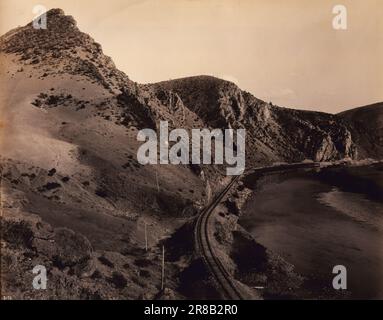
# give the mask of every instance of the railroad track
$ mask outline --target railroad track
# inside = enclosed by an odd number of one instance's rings
[[[220,260],[216,256],[212,247],[208,230],[209,221],[215,208],[219,204],[236,181],[238,180],[239,176],[235,176],[232,180],[214,199],[208,206],[203,209],[197,220],[195,231],[195,237],[198,251],[199,251],[205,262],[218,287],[221,289],[220,293],[224,299],[237,300],[242,300],[244,298],[237,288],[231,276],[225,268]]]
[[[217,195],[215,197],[211,203],[202,210],[197,220],[195,228],[195,235],[197,250],[201,255],[205,262],[218,287],[221,289],[220,293],[224,299],[235,300],[241,300],[245,299],[243,295],[238,289],[232,277],[215,254],[211,244],[210,238],[208,230],[209,225],[209,221],[215,208],[222,200],[240,176],[235,176],[229,184]],[[295,163],[293,164],[284,164],[276,166],[270,166],[255,168],[247,172],[247,174],[263,173],[286,170],[305,168],[314,168],[320,165],[317,163]]]

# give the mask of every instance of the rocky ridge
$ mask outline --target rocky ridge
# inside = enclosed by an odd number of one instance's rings
[[[0,36],[0,85],[5,93],[0,99],[2,119],[1,125],[2,221],[7,228],[2,237],[2,270],[14,270],[2,276],[6,290],[16,297],[26,298],[153,298],[158,291],[159,275],[158,261],[159,244],[181,226],[192,221],[193,217],[205,203],[212,187],[217,188],[226,181],[216,166],[141,166],[135,158],[138,145],[136,140],[137,130],[145,128],[158,128],[159,120],[168,120],[171,128],[247,128],[246,150],[248,167],[284,161],[293,162],[305,160],[328,161],[346,158],[382,158],[381,104],[336,115],[282,108],[261,100],[230,82],[208,76],[197,76],[151,84],[137,84],[116,68],[110,58],[104,55],[100,45],[76,27],[76,21],[58,8],[48,11],[48,29],[34,30],[31,23]],[[31,276],[28,272],[33,263],[43,260],[54,277],[56,291],[40,296],[28,291]],[[188,297],[188,291],[183,289],[193,252],[192,248],[189,256],[169,263],[171,280],[166,286],[179,294]],[[142,248],[144,223],[150,226],[150,249],[146,253]],[[83,244],[76,249],[75,241]],[[14,239],[15,230],[21,231]]]

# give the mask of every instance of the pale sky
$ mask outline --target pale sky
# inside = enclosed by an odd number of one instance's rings
[[[234,82],[257,97],[281,106],[335,113],[347,109],[383,100],[383,0],[177,0],[67,0],[63,1],[47,0],[36,1],[28,0],[0,0],[0,35],[15,27],[27,23],[34,18],[33,5],[40,4],[49,8],[61,8],[76,19],[81,30],[89,34],[102,45],[104,53],[112,57],[115,64],[133,80],[142,83],[152,82],[202,74],[214,75]],[[339,3],[347,7],[347,30],[334,30],[332,26],[333,17],[332,8]]]

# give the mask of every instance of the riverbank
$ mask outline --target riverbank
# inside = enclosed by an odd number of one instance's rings
[[[254,191],[242,209],[239,224],[249,233],[256,242],[273,252],[284,260],[293,265],[296,273],[305,279],[297,289],[299,298],[360,298],[371,299],[382,297],[383,259],[382,247],[383,243],[382,224],[382,205],[380,201],[382,189],[382,164],[364,166],[324,168],[316,170],[303,170],[270,174],[259,176],[251,183],[245,184]],[[332,288],[332,267],[338,264],[344,264],[348,270],[349,289],[340,293]],[[248,252],[248,260],[252,259],[252,253]]]

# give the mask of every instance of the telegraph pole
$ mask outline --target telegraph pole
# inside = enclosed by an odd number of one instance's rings
[[[164,254],[165,250],[163,245],[162,248],[162,265],[161,280],[161,289],[163,292],[164,288]]]
[[[156,172],[156,178],[157,190],[159,194],[160,189],[159,185],[158,176],[157,169]]]

